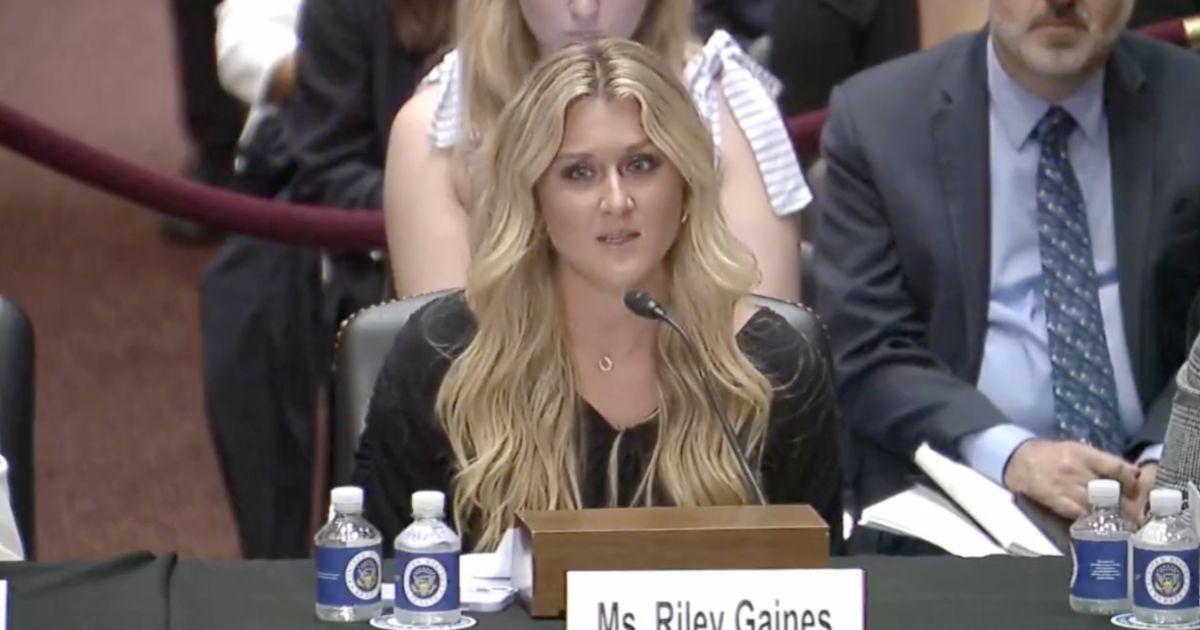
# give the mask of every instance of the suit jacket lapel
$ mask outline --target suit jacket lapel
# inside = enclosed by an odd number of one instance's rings
[[[961,277],[965,363],[972,381],[978,377],[986,332],[990,274],[990,218],[989,111],[986,58],[987,35],[983,33],[970,38],[966,54],[949,57],[942,72],[942,86],[933,95],[939,101],[934,108],[932,131],[947,216]]]
[[[1148,258],[1151,249],[1150,236],[1153,222],[1153,188],[1155,145],[1157,122],[1145,84],[1145,75],[1123,40],[1118,40],[1106,71],[1105,99],[1109,131],[1110,159],[1113,187],[1113,202],[1119,288],[1124,325],[1136,382],[1144,404],[1157,393],[1147,391],[1147,370],[1143,352],[1146,346],[1144,321]]]

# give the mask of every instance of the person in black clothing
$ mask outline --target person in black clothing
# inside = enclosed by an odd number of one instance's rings
[[[216,23],[215,10],[220,0],[172,0],[170,7],[176,42],[176,56],[179,74],[185,126],[194,152],[185,174],[188,178],[203,184],[225,188],[230,187],[233,177],[233,163],[238,139],[245,117],[245,108],[221,87],[217,74],[215,44]],[[207,227],[199,223],[175,217],[163,216],[160,221],[160,231],[167,238],[181,242],[200,241],[214,235]]]
[[[383,164],[393,118],[412,92],[432,57],[448,43],[453,18],[453,3],[433,0],[306,0],[301,24],[295,101],[285,116],[286,133],[292,141],[298,170],[292,183],[292,195],[297,201],[353,209],[381,209]]]
[[[859,71],[918,49],[919,43],[916,0],[777,0],[770,30],[771,44],[768,66],[784,85],[781,106],[786,115],[794,115],[825,107],[833,87]]]
[[[676,73],[645,47],[623,39],[569,46],[540,64],[505,111],[472,165],[481,182],[480,223],[465,290],[435,300],[418,312],[400,332],[377,381],[357,455],[353,481],[365,489],[367,517],[390,539],[408,524],[411,492],[428,489],[446,491],[467,549],[491,549],[521,510],[630,506],[743,504],[755,501],[704,395],[699,375],[709,371],[771,503],[810,503],[829,524],[833,544],[841,542],[840,424],[832,401],[831,376],[817,349],[772,311],[754,309],[747,300],[755,275],[753,260],[722,223],[712,140]],[[640,289],[663,299],[705,353],[695,358],[671,330],[628,312],[622,301],[626,289]]]
[[[333,339],[340,320],[361,307],[377,302],[385,295],[385,266],[366,253],[323,252],[241,236],[230,238],[202,280],[201,308],[206,412],[236,519],[245,558],[289,558],[306,556],[311,544],[315,421],[321,390],[329,380]],[[242,155],[269,166],[249,169],[259,181],[247,185],[261,194],[304,203],[361,211],[380,209],[384,153],[395,113],[412,93],[427,62],[447,40],[454,6],[443,0],[306,0],[299,24],[296,89],[278,124],[262,128],[263,141],[249,145],[287,150],[288,159],[262,154]],[[284,190],[272,190],[282,171],[288,179]],[[267,135],[282,130],[282,137]]]
[[[697,30],[702,39],[706,39],[715,29],[720,28],[729,32],[745,46],[766,35],[771,19],[772,9],[777,0],[696,0]]]
[[[824,108],[834,87],[859,71],[918,50],[921,44],[919,0],[776,0],[769,33],[772,41],[769,63],[770,70],[785,84],[780,106],[788,116]],[[1133,28],[1169,19],[1200,14],[1200,0],[1138,0],[1129,24]],[[963,0],[963,2],[981,2],[985,0]]]

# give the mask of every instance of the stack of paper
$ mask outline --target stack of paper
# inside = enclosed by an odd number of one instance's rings
[[[1006,551],[999,546],[945,497],[923,485],[918,485],[865,509],[860,520],[860,525],[901,535],[918,538],[944,549],[951,554],[962,557],[982,557],[992,555],[1006,555]]]
[[[1062,556],[1061,552],[1018,507],[1011,492],[970,468],[946,457],[925,444],[917,452],[915,458],[919,467],[936,482],[943,491],[961,507],[978,523],[1006,550],[1014,555],[1031,556]]]
[[[925,444],[916,451],[915,462],[951,500],[926,487],[917,486],[864,510],[860,525],[918,538],[940,547],[955,555],[973,557],[1000,554],[1027,556],[1061,556],[1062,552],[1053,543],[1018,507],[1012,493],[970,468],[952,460]]]
[[[460,561],[460,597],[464,609],[490,612],[498,610],[511,601],[515,592],[511,583],[511,566],[516,529],[509,529],[494,552],[486,553],[462,554]]]

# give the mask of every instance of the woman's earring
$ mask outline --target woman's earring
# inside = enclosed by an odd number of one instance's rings
[[[681,217],[680,224],[686,224],[686,221],[687,223],[689,217],[689,213],[685,211],[682,215]]]

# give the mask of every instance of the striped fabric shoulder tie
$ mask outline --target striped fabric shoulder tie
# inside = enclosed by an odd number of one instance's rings
[[[727,32],[718,29],[685,68],[685,82],[699,112],[709,127],[717,151],[714,158],[719,167],[721,139],[719,97],[723,93],[733,115],[747,138],[759,167],[774,212],[780,216],[800,211],[812,201],[812,194],[806,182],[775,101],[781,90],[780,82],[745,52]],[[459,144],[462,125],[462,75],[460,58],[456,50],[450,52],[421,82],[421,86],[434,85],[439,90],[438,101],[430,131],[430,141],[436,148],[449,149]]]
[[[429,140],[434,147],[442,149],[452,148],[458,143],[462,119],[461,92],[461,68],[458,52],[456,48],[447,53],[442,60],[420,83],[420,87],[433,86],[439,91],[434,117],[429,134]]]
[[[708,125],[715,145],[718,149],[716,159],[719,166],[722,135],[720,124],[720,95],[724,95],[735,120],[747,138],[760,170],[774,212],[778,215],[787,215],[801,210],[812,201],[812,194],[806,182],[776,102],[782,88],[781,83],[739,46],[727,32],[717,29],[697,55],[690,60],[685,70],[685,82],[699,112]]]

